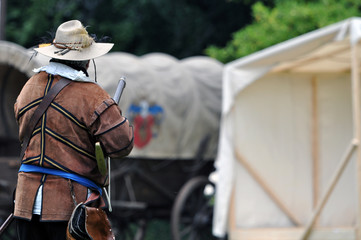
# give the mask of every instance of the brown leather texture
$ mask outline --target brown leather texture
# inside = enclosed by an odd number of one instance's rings
[[[68,240],[88,239],[99,240],[111,240],[115,239],[114,235],[112,231],[110,222],[105,211],[100,208],[86,206],[85,204],[79,204],[75,209],[73,213],[71,218],[68,223],[66,236]]]
[[[21,154],[20,153],[21,158],[24,157],[25,151],[27,147],[31,137],[31,135],[37,123],[40,119],[41,115],[42,116],[49,106],[58,93],[65,87],[73,81],[70,80],[65,78],[61,78],[54,86],[54,87],[50,89],[50,90],[43,99],[37,108],[34,112],[30,120],[24,128],[25,129],[24,138],[22,143]]]
[[[86,207],[86,228],[89,235],[95,240],[111,240],[115,239],[112,231],[110,223],[106,214],[102,209],[91,207]]]

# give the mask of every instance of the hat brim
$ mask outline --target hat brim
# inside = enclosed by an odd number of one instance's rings
[[[56,54],[55,52],[61,50],[53,45],[52,45],[44,47],[36,48],[34,50],[44,55],[49,57],[63,60],[67,60],[80,61],[93,59],[101,56],[109,52],[113,46],[115,44],[111,43],[97,43],[93,43],[89,47],[78,50],[71,50],[63,55],[59,54],[60,53]]]

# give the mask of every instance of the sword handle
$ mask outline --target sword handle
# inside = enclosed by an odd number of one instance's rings
[[[0,236],[2,236],[2,235],[7,228],[12,222],[14,219],[14,215],[12,212],[1,226],[0,229]]]
[[[118,84],[116,91],[114,95],[113,99],[118,105],[120,100],[120,99],[124,89],[126,85],[125,78],[126,77],[122,76],[119,81]]]

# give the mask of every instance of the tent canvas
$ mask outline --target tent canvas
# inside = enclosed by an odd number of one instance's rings
[[[359,42],[361,35],[361,18],[352,18],[314,31],[276,45],[232,62],[225,66],[223,77],[222,115],[218,151],[216,162],[218,177],[214,211],[213,233],[217,236],[224,236],[227,231],[230,239],[360,239],[359,227],[360,217],[359,207],[360,203],[361,171],[361,151],[359,144],[361,132],[360,123],[360,82],[359,75],[361,50]]]

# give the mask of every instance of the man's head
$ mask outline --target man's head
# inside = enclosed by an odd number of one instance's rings
[[[83,61],[93,59],[103,55],[110,51],[114,44],[112,43],[96,43],[89,35],[85,28],[80,21],[76,20],[71,20],[60,25],[57,30],[53,43],[47,46],[43,47],[36,48],[35,50],[40,53],[51,58],[55,59],[75,61]]]

